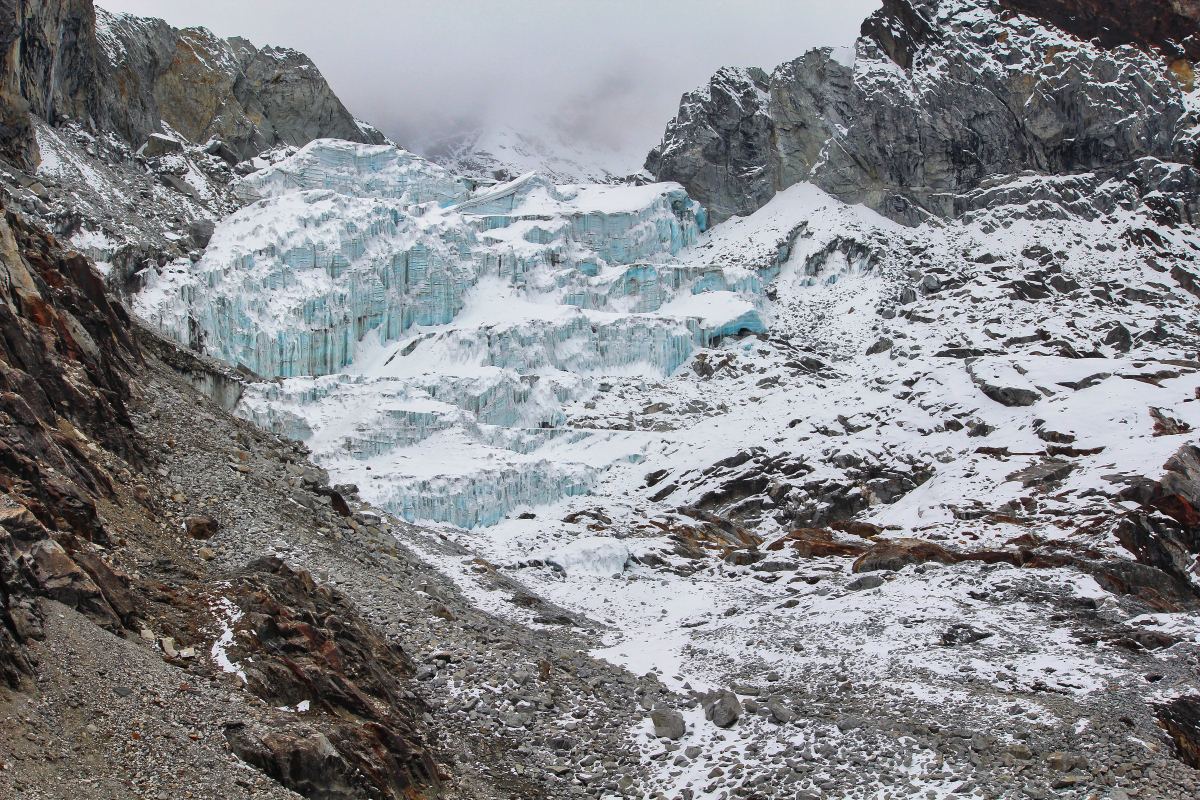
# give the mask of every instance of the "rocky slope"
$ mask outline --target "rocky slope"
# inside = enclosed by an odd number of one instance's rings
[[[1195,110],[1183,97],[1195,85],[1187,62],[1166,60],[1159,52],[1117,47],[1130,37],[1085,42],[1028,17],[982,3],[949,3],[890,0],[866,22],[852,53],[817,49],[767,74],[759,70],[723,69],[708,85],[685,96],[660,145],[649,155],[645,168],[659,180],[678,181],[707,208],[714,222],[753,212],[782,189],[802,181],[812,182],[844,202],[859,203],[910,226],[932,217],[956,218],[982,207],[995,207],[1000,191],[1019,204],[1033,199],[1024,173],[1046,176],[1094,175],[1086,191],[1108,205],[1127,195],[1161,197],[1189,216],[1196,214],[1194,174],[1170,165],[1192,164],[1198,157]],[[1069,179],[1058,184],[1056,201],[1068,204],[1081,188]],[[1143,170],[1155,162],[1167,165],[1148,180]]]

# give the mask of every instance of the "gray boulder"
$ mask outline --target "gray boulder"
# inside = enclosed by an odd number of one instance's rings
[[[766,707],[770,712],[775,721],[782,724],[786,724],[795,718],[796,714],[778,698],[772,697],[766,702]]]
[[[727,690],[722,690],[709,693],[703,697],[703,707],[705,711],[706,719],[711,720],[717,727],[727,728],[733,725],[740,717],[744,710],[742,705],[735,694]]]
[[[678,712],[669,708],[658,706],[651,713],[651,719],[654,726],[656,736],[677,740],[683,737],[686,731],[685,723],[682,715]]]

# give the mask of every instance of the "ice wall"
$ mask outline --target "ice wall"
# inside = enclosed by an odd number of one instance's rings
[[[447,204],[466,200],[469,194],[467,182],[454,176],[441,167],[406,151],[385,145],[368,145],[329,139],[319,139],[311,142],[290,158],[244,177],[233,184],[234,194],[246,203],[305,190],[327,190],[351,196],[385,198],[400,201],[406,206],[429,202]]]
[[[327,467],[373,464],[368,496],[409,519],[434,519],[468,527],[491,524],[513,509],[588,491],[604,461],[548,460],[539,453],[590,434],[564,430],[563,404],[591,396],[603,375],[669,376],[699,347],[736,332],[763,332],[761,289],[770,276],[748,269],[688,266],[675,258],[701,236],[703,212],[676,183],[635,186],[555,185],[535,172],[491,187],[457,178],[438,166],[395,148],[318,139],[285,160],[239,180],[237,191],[249,204],[222,222],[198,263],[179,260],[155,272],[134,302],[138,313],[171,338],[277,381],[249,387],[239,413],[265,427],[306,440]],[[407,461],[415,450],[451,434],[467,467],[429,476]]]
[[[674,183],[637,187],[556,187],[535,174],[469,194],[464,183],[429,162],[398,149],[319,140],[279,163],[241,181],[243,195],[264,197],[224,220],[199,263],[176,262],[152,277],[137,301],[137,311],[171,337],[267,376],[330,375],[353,362],[357,343],[377,329],[383,342],[396,340],[414,326],[446,325],[462,310],[464,293],[484,276],[495,276],[546,300],[596,308],[651,310],[664,302],[666,291],[679,291],[687,276],[671,275],[664,284],[653,267],[696,240],[696,207]]]

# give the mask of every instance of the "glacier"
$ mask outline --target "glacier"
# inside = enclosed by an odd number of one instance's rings
[[[769,316],[763,291],[779,267],[692,265],[677,256],[697,244],[705,228],[705,211],[677,184],[557,185],[535,172],[502,183],[455,176],[436,164],[394,146],[319,140],[237,181],[233,191],[246,205],[220,223],[200,261],[176,260],[150,275],[134,309],[160,333],[263,378],[246,388],[238,413],[266,428],[309,442],[327,464],[371,466],[364,492],[383,507],[409,520],[432,520],[467,527],[495,524],[511,511],[587,492],[608,464],[638,458],[635,444],[615,445],[611,437],[564,430],[563,404],[580,402],[606,389],[612,377],[667,378],[701,349],[726,337],[765,331]],[[425,475],[408,464],[412,452],[432,440],[463,453],[464,468]],[[566,459],[548,460],[540,451],[596,437]]]

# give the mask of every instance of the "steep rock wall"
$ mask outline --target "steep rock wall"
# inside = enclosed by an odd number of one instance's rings
[[[997,178],[1030,171],[1050,175],[1094,172],[1103,176],[1122,175],[1142,158],[1190,164],[1195,158],[1195,116],[1187,110],[1181,90],[1191,90],[1181,67],[1172,70],[1160,57],[1127,47],[1111,51],[983,3],[890,0],[864,24],[853,54],[819,49],[777,68],[769,77],[757,70],[721,70],[706,87],[684,96],[679,113],[645,164],[658,180],[678,181],[708,209],[713,223],[755,211],[779,190],[809,180],[845,202],[860,203],[908,225],[932,216],[955,217],[970,209],[965,196]]]
[[[38,162],[38,152],[30,114],[50,121],[61,115],[85,118],[98,112],[99,72],[95,42],[95,13],[90,0],[4,0],[0,5],[0,158],[24,169],[33,169]]]
[[[1106,48],[1128,44],[1161,51],[1172,58],[1184,58],[1194,61],[1200,58],[1200,4],[1193,0],[1000,0],[1005,8],[1044,20],[1085,40],[1097,39]]]
[[[257,48],[241,38],[222,40],[203,28],[177,30],[161,20],[113,15],[94,8],[91,0],[0,1],[0,158],[31,172],[39,161],[32,116],[54,124],[65,118],[80,120],[90,128],[117,132],[135,148],[145,143],[151,133],[164,131],[164,125],[192,141],[202,143],[213,137],[220,138],[242,160],[276,145],[302,145],[315,138],[330,136],[366,143],[382,143],[385,137],[368,126],[360,125],[345,108],[312,62],[305,55],[286,48]]]
[[[111,113],[111,125],[137,146],[152,132],[162,130],[159,120],[191,141],[200,143],[218,136],[243,160],[276,145],[301,146],[316,138],[331,137],[366,143],[383,143],[384,136],[356,121],[333,92],[315,65],[304,54],[285,48],[264,47],[260,50],[243,38],[220,39],[204,28],[176,29],[159,20],[97,12],[97,40],[105,77],[101,105]],[[125,116],[119,112],[122,107],[130,108]]]

